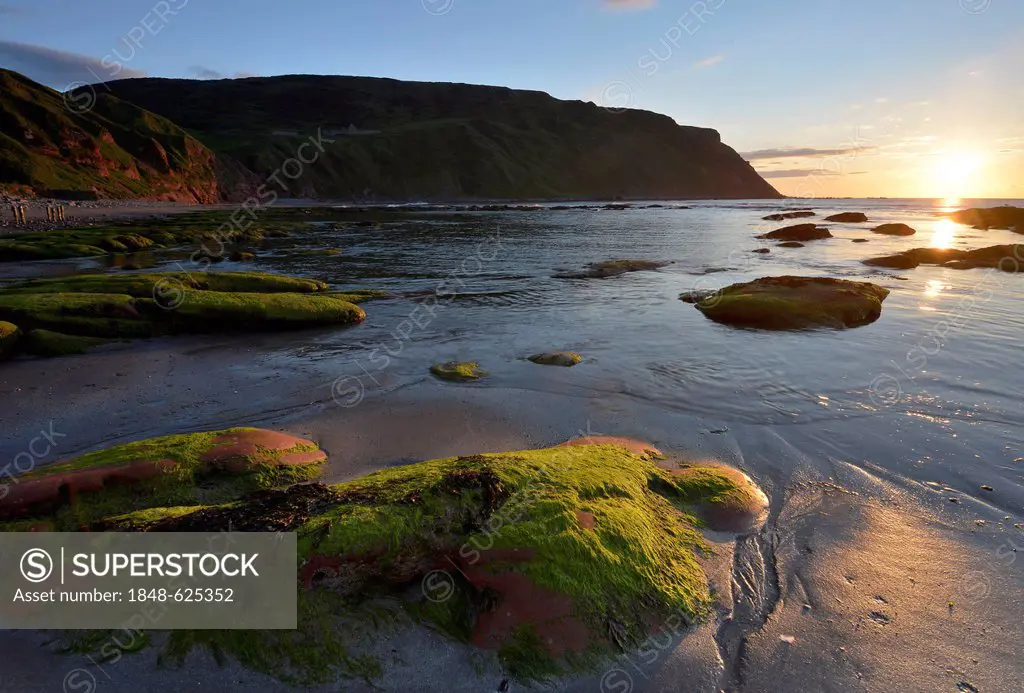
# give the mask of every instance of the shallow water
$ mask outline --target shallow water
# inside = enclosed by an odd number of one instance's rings
[[[605,426],[692,450],[697,433],[735,442],[737,464],[764,454],[793,457],[783,466],[828,465],[840,461],[879,471],[913,488],[935,480],[1001,512],[1019,513],[1024,504],[1021,393],[1024,376],[1014,365],[1024,321],[1018,308],[1024,295],[1024,276],[980,269],[964,271],[924,266],[909,271],[881,270],[860,264],[862,259],[920,246],[975,248],[1021,240],[1010,231],[977,231],[941,217],[952,208],[930,200],[788,200],[670,203],[655,209],[644,203],[625,210],[585,209],[490,212],[421,211],[412,219],[372,227],[316,225],[311,233],[266,243],[255,266],[224,262],[217,270],[259,269],[319,277],[339,287],[388,289],[405,297],[367,303],[368,321],[353,328],[245,338],[246,355],[231,366],[233,372],[261,371],[284,407],[315,401],[333,406],[329,390],[342,411],[402,389],[437,396],[490,398],[499,411],[506,392],[527,403],[533,392],[582,403],[571,426],[577,431],[593,416]],[[766,332],[718,325],[678,298],[681,292],[781,274],[832,276],[876,282],[892,290],[876,324],[845,331]],[[789,250],[754,236],[784,225],[817,219],[765,222],[760,217],[780,210],[813,207],[821,217],[841,211],[864,211],[872,221],[865,224],[827,224],[835,237]],[[637,258],[672,262],[664,268],[600,280],[559,280],[555,275],[599,260]],[[258,402],[228,395],[219,406],[190,405],[196,424],[215,425],[229,413],[240,420],[259,419]],[[470,385],[438,384],[426,372],[432,363],[448,360],[477,360],[490,376]],[[523,357],[551,348],[579,351],[585,362],[571,369],[536,366]],[[918,230],[913,237],[879,236],[869,229],[883,222],[906,222]],[[115,436],[163,432],[175,422],[161,418],[138,430],[110,431]],[[737,439],[740,429],[769,435],[772,444]],[[179,251],[161,258],[169,270],[185,259]],[[564,418],[569,405],[548,404],[551,418]],[[981,484],[998,487],[998,499],[979,492]],[[335,255],[309,253],[311,248],[339,249]],[[37,262],[15,272],[39,273]],[[324,384],[320,394],[310,394],[312,381]],[[146,258],[160,265],[159,253]],[[771,254],[750,252],[765,246]]]

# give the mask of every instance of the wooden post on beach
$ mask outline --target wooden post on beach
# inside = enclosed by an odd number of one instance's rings
[[[18,208],[19,221],[21,225],[26,225],[26,208],[24,205],[20,205]]]
[[[58,209],[59,215],[59,220],[61,223],[65,223],[64,205],[60,205]]]

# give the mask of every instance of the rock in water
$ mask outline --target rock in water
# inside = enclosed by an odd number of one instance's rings
[[[796,211],[773,214],[761,218],[765,221],[781,221],[789,219],[811,217],[816,216],[815,212],[808,210],[798,210]]]
[[[535,354],[528,357],[528,360],[536,364],[567,367],[571,367],[581,362],[582,358],[579,353],[573,352],[552,351]]]
[[[455,381],[469,381],[476,380],[486,375],[486,371],[482,370],[476,362],[458,362],[450,361],[442,364],[436,364],[429,369],[435,376],[444,380]]]
[[[618,276],[625,273],[654,270],[666,266],[668,262],[632,259],[623,259],[621,260],[613,260],[589,264],[585,271],[572,273],[562,273],[554,276],[557,278],[578,279],[598,278],[600,279]]]
[[[1024,233],[1024,208],[1009,206],[1001,206],[990,208],[971,208],[958,211],[949,215],[951,219],[959,223],[973,226],[979,229],[987,229],[991,228],[1012,230],[1018,233]]]
[[[858,212],[845,212],[830,216],[825,218],[825,221],[844,223],[860,223],[869,221],[865,213]]]
[[[778,244],[777,247],[784,248],[799,248],[806,247],[804,243],[797,241],[787,241]]]
[[[888,289],[869,283],[827,278],[783,276],[765,278],[726,287],[713,296],[697,303],[696,307],[710,319],[727,324],[765,329],[802,329],[819,327],[846,328],[870,324],[880,317],[882,303],[889,293]]]
[[[939,265],[955,269],[993,268],[1010,273],[1019,272],[1024,261],[1024,245],[1016,244],[1005,244],[967,251],[957,249],[935,248],[916,248],[894,255],[872,258],[862,261],[865,265],[901,269],[912,269],[922,264]]]
[[[916,233],[915,229],[906,224],[900,223],[887,223],[874,228],[872,232],[878,234],[900,236],[910,236]]]
[[[758,236],[758,238],[763,239],[789,241],[808,241],[829,238],[833,236],[827,229],[819,227],[812,223],[806,223],[789,226]]]

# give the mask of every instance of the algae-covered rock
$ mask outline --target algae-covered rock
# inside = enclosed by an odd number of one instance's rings
[[[155,316],[168,326],[171,331],[198,332],[294,328],[358,323],[365,319],[365,312],[357,306],[334,296],[291,293],[259,293],[204,291],[187,290],[181,293],[172,310],[166,310],[153,299],[138,299],[150,316]]]
[[[613,277],[632,272],[655,270],[670,264],[667,262],[633,259],[607,261],[589,264],[583,272],[563,273],[556,275],[557,278],[582,279]]]
[[[83,275],[29,281],[7,287],[5,291],[44,293],[71,292],[122,294],[143,298],[151,298],[158,287],[173,286],[178,288],[225,292],[292,293],[308,293],[324,291],[328,288],[325,283],[314,280],[276,275],[258,272],[168,272],[125,275],[105,274]]]
[[[568,367],[576,365],[582,361],[581,355],[575,352],[550,351],[552,352],[543,352],[529,356],[528,360],[536,364],[545,365]]]
[[[313,442],[273,431],[246,428],[162,437],[112,447],[39,469],[19,477],[0,500],[0,517],[51,519],[59,529],[117,527],[132,528],[132,523],[120,522],[119,518],[130,511],[201,506],[212,503],[233,501],[250,491],[305,481],[315,476],[326,457]]]
[[[881,312],[881,305],[890,291],[874,284],[837,279],[784,276],[764,278],[727,287],[714,295],[696,303],[696,307],[710,319],[726,324],[766,329],[799,329],[819,327],[841,328],[862,326],[877,320]]]
[[[482,370],[476,362],[460,362],[450,361],[443,363],[433,365],[430,370],[431,373],[441,379],[453,381],[467,381],[476,380],[486,375],[486,371]]]
[[[811,223],[788,226],[759,236],[760,239],[803,242],[822,239],[831,238],[832,234],[826,229]]]
[[[208,647],[264,672],[312,683],[351,673],[348,656],[311,657],[295,650],[295,638],[344,654],[348,635],[343,618],[359,616],[362,605],[390,592],[416,618],[483,648],[496,650],[507,672],[527,680],[542,670],[560,674],[582,654],[593,668],[627,642],[638,642],[670,623],[678,631],[709,614],[714,601],[698,556],[709,549],[700,531],[718,506],[728,515],[748,492],[748,481],[702,465],[674,471],[660,467],[653,446],[604,438],[576,440],[572,446],[441,459],[387,469],[338,485],[302,484],[274,491],[282,478],[312,475],[317,467],[282,466],[263,456],[228,474],[202,461],[224,447],[221,432],[153,439],[94,453],[30,477],[9,530],[31,523],[70,529],[156,531],[277,531],[298,533],[300,618],[297,632],[253,631],[238,639],[231,631],[173,632],[163,653],[177,659],[197,647]],[[73,487],[72,505],[61,504],[52,489]],[[262,442],[255,442],[255,455],[265,455]],[[431,598],[436,587],[446,590],[442,598]],[[316,448],[308,440],[294,449]],[[406,589],[421,581],[423,590]]]
[[[871,232],[884,235],[903,236],[910,236],[915,234],[916,230],[912,227],[903,223],[888,223],[875,227]]]
[[[825,221],[844,223],[861,223],[869,221],[867,215],[861,212],[843,212],[825,218]]]
[[[108,343],[109,340],[93,337],[74,335],[69,335],[44,329],[36,329],[30,331],[26,334],[22,348],[25,352],[34,356],[47,357],[54,357],[81,354],[96,346]]]
[[[7,358],[13,353],[14,349],[22,335],[20,329],[15,325],[9,322],[4,321],[0,321],[0,360]]]

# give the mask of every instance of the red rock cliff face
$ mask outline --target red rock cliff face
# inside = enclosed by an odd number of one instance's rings
[[[78,102],[12,72],[0,70],[0,189],[41,196],[69,193],[105,199],[146,199],[204,204],[244,198],[254,186],[254,175],[235,161],[219,156],[172,122],[104,93],[95,94],[86,111],[73,108]]]

